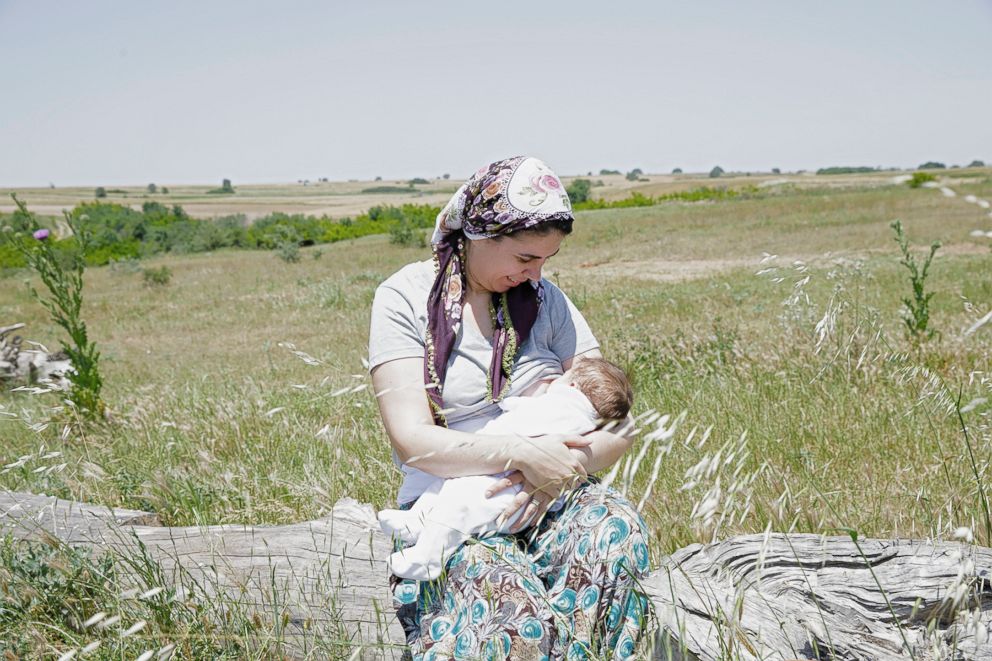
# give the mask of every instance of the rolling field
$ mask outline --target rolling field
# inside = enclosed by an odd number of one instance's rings
[[[666,441],[638,440],[616,482],[638,503],[651,529],[654,560],[684,545],[747,532],[857,530],[861,536],[945,538],[967,526],[981,544],[992,545],[992,526],[983,509],[992,458],[992,322],[968,332],[992,307],[992,239],[970,235],[973,230],[992,231],[992,216],[963,196],[992,199],[992,173],[986,168],[943,179],[957,196],[895,184],[886,177],[743,177],[719,183],[756,184],[764,194],[745,199],[580,212],[574,232],[544,272],[577,303],[599,338],[605,355],[628,368],[644,433],[656,430],[655,411],[676,427]],[[390,503],[399,483],[364,367],[370,303],[377,283],[407,262],[429,258],[428,250],[391,245],[385,235],[303,249],[300,263],[283,263],[272,252],[231,250],[147,260],[174,272],[170,285],[146,288],[139,273],[109,266],[87,270],[84,316],[100,349],[110,424],[64,431],[57,395],[0,392],[0,467],[0,487],[157,512],[165,525],[287,523],[320,517],[343,495],[381,507]],[[400,203],[402,194],[365,198],[341,187],[370,187],[368,182],[271,188],[245,186],[234,196],[212,196],[179,186],[150,199],[180,203],[194,216],[280,211],[352,215],[376,203]],[[899,308],[912,291],[888,223],[900,218],[919,260],[933,240],[942,241],[927,281],[935,339],[918,345],[907,338]],[[32,279],[25,272],[0,281],[0,325],[26,321],[25,338],[57,348],[61,335],[23,285]],[[606,185],[592,190],[607,200],[637,190],[651,195],[711,183],[703,179],[651,176],[649,183],[594,176]],[[74,204],[72,189],[27,191],[21,196],[39,214]],[[67,639],[63,633],[32,634],[27,623],[8,625],[23,649]],[[457,184],[436,180],[415,201],[442,204]]]

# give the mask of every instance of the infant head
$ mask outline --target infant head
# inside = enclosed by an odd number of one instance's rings
[[[598,358],[579,359],[558,381],[574,386],[588,398],[602,420],[622,419],[626,417],[633,404],[633,391],[625,373],[616,365],[604,359]]]

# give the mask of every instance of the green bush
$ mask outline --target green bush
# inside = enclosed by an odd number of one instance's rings
[[[380,185],[362,189],[361,193],[372,194],[378,194],[407,193],[411,193],[410,187],[406,187],[386,185]]]
[[[590,198],[590,190],[592,186],[589,180],[580,178],[574,180],[567,186],[566,191],[570,200],[573,205],[585,202]]]
[[[709,176],[711,178],[718,178],[724,174],[724,170],[720,166],[716,166],[710,171]]]
[[[290,240],[284,240],[277,245],[277,256],[283,261],[287,263],[298,263],[300,260],[300,251],[298,243]]]
[[[222,184],[220,188],[214,189],[207,191],[208,194],[232,194],[236,191],[234,190],[230,180],[226,178],[222,180]]]
[[[831,167],[821,168],[816,171],[816,175],[834,175],[845,174],[866,173],[878,171],[877,168],[862,166],[833,166]]]
[[[946,169],[946,165],[942,163],[933,161],[929,161],[922,164],[916,168],[920,170],[927,169]]]
[[[281,249],[286,242],[295,242],[298,247],[351,239],[374,234],[390,234],[397,224],[408,224],[409,228],[426,229],[432,227],[440,208],[429,205],[376,206],[358,217],[338,220],[326,217],[314,217],[297,214],[273,213],[250,223],[240,214],[209,220],[192,218],[178,205],[167,206],[156,201],[145,201],[140,211],[115,203],[98,202],[82,203],[70,212],[69,218],[85,227],[90,237],[85,254],[86,264],[92,266],[142,258],[166,252],[185,253],[203,252],[228,247],[274,250]],[[16,212],[0,217],[0,270],[23,268],[25,263],[19,252],[10,246],[18,233],[23,234],[27,228],[25,219]],[[57,254],[73,252],[75,244],[71,238],[50,242]],[[400,234],[408,230],[399,228]]]
[[[107,190],[103,187],[97,187],[95,190],[95,198],[99,199],[107,197]]]
[[[914,172],[911,178],[907,183],[912,188],[920,188],[924,183],[936,181],[936,177],[930,173],[922,172]]]
[[[147,267],[142,270],[143,276],[143,281],[145,286],[158,287],[164,286],[170,283],[172,275],[172,271],[167,266],[163,266],[156,268]]]
[[[602,169],[598,172],[600,176],[613,175],[619,175],[622,173],[618,170]]]
[[[408,247],[413,247],[422,248],[426,247],[425,233],[423,229],[417,227],[409,221],[405,219],[393,224],[389,232],[391,243]]]
[[[408,185],[421,185],[431,183],[426,179],[417,177],[408,181]]]
[[[640,180],[641,176],[643,175],[643,171],[639,168],[635,168],[627,173],[624,177],[629,181],[636,181]]]

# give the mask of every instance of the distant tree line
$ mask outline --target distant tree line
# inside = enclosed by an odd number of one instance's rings
[[[85,256],[89,265],[103,265],[115,261],[141,258],[162,253],[187,253],[208,251],[226,247],[273,250],[292,244],[299,246],[334,242],[369,235],[390,233],[401,227],[405,230],[431,228],[440,209],[429,205],[377,206],[354,218],[335,219],[297,214],[273,213],[250,222],[241,214],[211,219],[191,218],[179,205],[167,206],[155,201],[144,202],[140,211],[120,204],[95,201],[77,205],[70,215],[88,229],[92,237]],[[0,269],[18,268],[26,265],[12,242],[30,240],[28,220],[16,212],[0,216]],[[76,244],[71,236],[52,243],[67,252]]]

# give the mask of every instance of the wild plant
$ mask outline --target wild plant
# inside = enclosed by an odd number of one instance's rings
[[[172,277],[172,271],[168,267],[163,265],[163,266],[156,268],[147,267],[142,270],[143,276],[143,281],[145,286],[158,287],[168,285]]]
[[[49,230],[40,227],[34,215],[29,212],[25,204],[12,195],[17,208],[30,219],[33,240],[17,241],[13,243],[22,254],[27,264],[40,278],[48,292],[47,297],[28,285],[33,295],[49,313],[52,320],[69,334],[70,343],[62,347],[71,361],[72,369],[67,375],[71,385],[68,399],[79,414],[92,419],[103,418],[106,406],[100,396],[103,381],[98,366],[100,354],[94,342],[89,339],[86,324],[81,317],[83,281],[86,251],[90,237],[85,225],[86,216],[76,218],[66,212],[65,219],[75,238],[74,249],[65,251],[55,249]]]
[[[931,244],[929,253],[921,267],[909,248],[908,241],[900,221],[896,220],[889,224],[896,234],[895,239],[899,246],[902,254],[901,264],[909,270],[913,297],[906,297],[902,299],[904,306],[904,320],[910,336],[915,341],[931,340],[937,332],[935,329],[929,328],[930,314],[930,302],[935,293],[926,291],[926,281],[934,255],[941,246],[940,241],[935,241]]]

